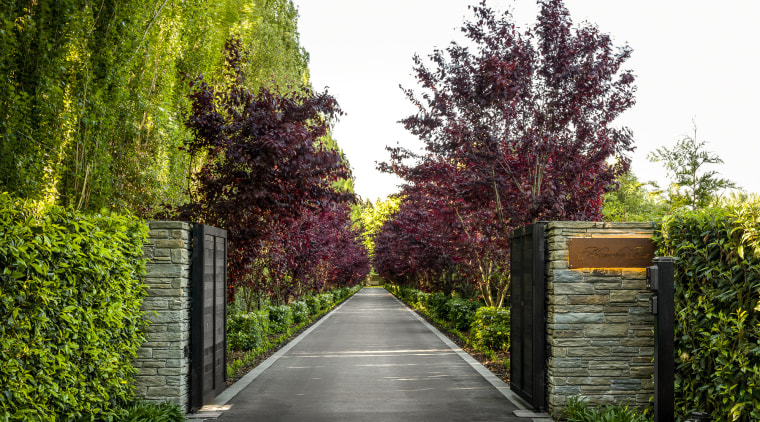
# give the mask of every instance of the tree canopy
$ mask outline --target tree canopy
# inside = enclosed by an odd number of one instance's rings
[[[459,233],[448,245],[461,245],[450,253],[460,268],[476,285],[487,302],[499,303],[507,286],[508,238],[511,229],[539,220],[601,220],[602,194],[612,189],[617,177],[628,170],[633,143],[631,130],[613,125],[615,119],[634,104],[634,75],[621,67],[632,53],[627,46],[616,48],[608,35],[589,24],[575,26],[562,0],[542,0],[536,24],[530,30],[519,31],[508,12],[498,15],[483,2],[471,8],[475,19],[464,23],[462,30],[468,41],[467,46],[453,42],[444,50],[435,50],[429,57],[430,65],[418,56],[414,57],[414,71],[423,93],[406,88],[405,94],[418,109],[417,113],[402,120],[404,127],[423,141],[425,153],[419,154],[402,147],[390,148],[391,160],[380,165],[381,170],[397,174],[406,181],[399,216],[406,206],[423,209],[434,200],[438,209],[449,209],[446,227]]]
[[[695,123],[693,130],[695,135],[685,137],[678,141],[672,148],[662,147],[649,154],[649,159],[654,162],[662,162],[671,181],[668,191],[668,197],[672,208],[687,206],[693,210],[706,207],[714,200],[716,195],[725,189],[737,189],[736,184],[730,180],[719,177],[717,171],[704,169],[709,165],[723,164],[723,160],[716,154],[705,150],[706,142],[697,140],[697,128]]]
[[[55,203],[93,210],[105,207],[128,208],[146,215],[161,202],[182,203],[193,163],[181,149],[190,132],[183,125],[189,87],[183,75],[196,76],[202,72],[212,85],[223,81],[221,52],[226,40],[234,36],[244,41],[250,56],[245,69],[251,86],[299,85],[308,84],[308,56],[299,43],[296,8],[290,0],[255,2],[195,0],[191,1],[139,0],[91,2],[80,0],[25,2],[5,0],[0,12],[0,97],[0,190],[47,203]]]

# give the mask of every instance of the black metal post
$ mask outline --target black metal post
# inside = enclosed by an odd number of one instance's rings
[[[674,300],[674,257],[656,257],[653,261],[655,265],[648,270],[649,288],[657,293],[652,302],[652,311],[655,315],[654,372],[654,416],[655,422],[673,422],[675,417],[674,388],[674,325],[675,321]]]

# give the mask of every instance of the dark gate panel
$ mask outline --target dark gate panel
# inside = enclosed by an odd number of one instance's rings
[[[545,370],[545,344],[546,326],[545,317],[544,244],[544,223],[537,223],[514,230],[511,240],[511,362],[510,388],[524,399],[538,411],[544,411],[546,407]]]
[[[226,231],[206,225],[196,224],[193,229],[192,275],[191,344],[191,370],[190,403],[191,409],[198,409],[221,393],[226,388],[226,328],[225,324],[226,314],[226,290],[227,286],[226,271],[227,237]]]

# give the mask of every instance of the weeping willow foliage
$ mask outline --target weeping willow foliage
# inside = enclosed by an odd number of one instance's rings
[[[181,145],[191,135],[183,125],[190,79],[201,73],[211,84],[225,81],[220,59],[224,42],[231,37],[242,39],[249,53],[245,71],[253,88],[308,84],[308,55],[300,46],[297,28],[298,11],[290,0],[0,0],[0,185],[0,189],[41,203],[73,206],[80,209],[125,208],[147,215],[159,204],[181,204],[193,164]]]

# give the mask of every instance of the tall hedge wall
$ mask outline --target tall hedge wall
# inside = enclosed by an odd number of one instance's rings
[[[133,359],[143,340],[141,304],[144,290],[141,280],[145,265],[142,255],[142,246],[147,234],[146,226],[134,218],[112,214],[86,215],[63,208],[53,208],[43,213],[36,213],[29,205],[0,193],[0,419],[21,420],[107,420],[117,407],[132,399]]]
[[[665,218],[655,240],[659,248],[658,255],[677,257],[675,269],[676,341],[676,397],[678,413],[683,415],[695,410],[710,412],[713,420],[760,421],[760,203],[756,202],[729,209],[707,209],[694,212],[685,212]]]

